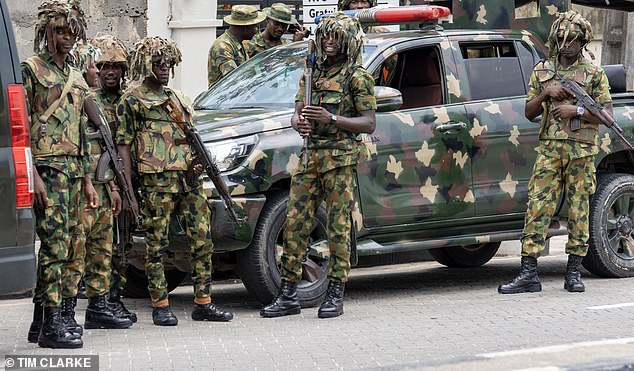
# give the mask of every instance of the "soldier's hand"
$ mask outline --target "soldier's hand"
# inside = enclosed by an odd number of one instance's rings
[[[299,119],[297,122],[297,129],[296,129],[300,135],[300,136],[305,137],[310,136],[312,129],[312,125],[310,121],[306,120],[306,119],[303,115],[299,115]]]
[[[571,118],[577,116],[577,108],[575,105],[571,105],[563,104],[565,105],[560,105],[554,108],[551,112],[552,116],[556,119],[559,120]]]
[[[97,208],[99,199],[98,195],[92,184],[89,177],[85,177],[87,178],[84,178],[84,195],[88,206],[93,209]]]
[[[326,124],[330,123],[332,114],[327,111],[324,107],[316,106],[304,106],[301,112],[303,117],[308,120],[315,122]]]
[[[193,170],[194,174],[196,177],[197,178],[201,175],[204,170],[204,168],[202,164],[198,163],[193,166]]]
[[[34,174],[34,206],[41,209],[46,208],[48,200],[47,195],[46,187],[43,181],[36,171]]]
[[[304,38],[307,30],[304,26],[301,26],[297,27],[295,32],[294,32],[292,37],[293,41],[302,41]]]
[[[564,89],[561,85],[551,85],[545,89],[545,93],[551,98],[556,101],[563,101],[563,100],[572,98],[572,97],[568,91]]]
[[[111,192],[112,196],[112,206],[113,216],[116,217],[118,216],[122,209],[122,200],[120,194],[118,190],[114,190]]]

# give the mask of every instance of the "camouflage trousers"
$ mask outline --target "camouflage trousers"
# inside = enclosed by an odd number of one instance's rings
[[[48,307],[60,307],[65,283],[62,278],[67,270],[72,248],[71,230],[74,235],[83,233],[83,227],[79,224],[80,210],[82,206],[82,178],[70,178],[64,172],[48,167],[41,166],[37,170],[46,187],[48,203],[45,209],[35,208],[36,224],[36,231],[41,242],[38,254],[37,281],[33,301]]]
[[[146,245],[146,262],[145,267],[149,283],[148,287],[152,302],[154,306],[162,306],[167,303],[168,296],[167,285],[164,272],[163,257],[169,245],[168,236],[169,224],[173,213],[177,214],[185,224],[185,228],[190,244],[190,258],[192,269],[192,278],[194,282],[194,291],[197,300],[206,301],[211,299],[211,281],[212,265],[211,258],[213,250],[210,226],[210,210],[202,190],[202,184],[188,192],[172,193],[143,190],[145,205],[143,210]]]
[[[83,275],[86,291],[88,297],[102,296],[108,293],[110,285],[110,264],[112,255],[113,239],[113,221],[112,208],[109,195],[105,184],[93,183],[99,197],[99,206],[94,209],[87,207],[82,208],[81,219],[84,233],[79,234],[73,233],[72,249],[68,267],[63,276],[64,283],[63,288],[63,298],[76,297],[79,283]]]
[[[566,253],[585,257],[588,248],[587,241],[589,237],[589,200],[596,187],[594,156],[589,156],[578,158],[570,158],[567,153],[562,153],[560,157],[552,157],[539,153],[534,166],[533,173],[528,185],[528,206],[525,217],[525,224],[521,240],[522,244],[522,256],[538,257],[544,248],[546,235],[552,218],[556,210],[562,191],[565,191],[566,202],[568,207],[568,241],[566,245]]]
[[[328,275],[329,279],[342,282],[347,281],[350,269],[350,253],[351,213],[353,205],[354,187],[354,170],[356,165],[339,167],[323,172],[309,168],[306,172],[300,171],[293,175],[291,182],[285,234],[285,242],[281,259],[281,271],[283,279],[293,282],[300,280],[302,275],[302,263],[307,252],[307,241],[312,230],[316,211],[323,201],[326,201],[328,246],[330,255]]]

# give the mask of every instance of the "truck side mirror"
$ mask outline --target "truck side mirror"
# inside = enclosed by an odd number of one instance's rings
[[[374,94],[376,99],[377,105],[377,112],[388,112],[396,110],[400,108],[403,104],[402,93],[398,90],[393,88],[382,86],[374,86]]]

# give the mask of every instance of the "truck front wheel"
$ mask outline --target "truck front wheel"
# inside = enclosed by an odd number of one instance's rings
[[[285,228],[288,199],[288,193],[284,192],[271,196],[264,207],[255,231],[253,239],[248,248],[238,252],[238,262],[239,272],[244,285],[257,300],[264,304],[269,304],[278,293],[281,281],[280,265],[283,246],[283,233]],[[328,283],[327,276],[329,257],[328,250],[324,251],[324,242],[327,238],[326,229],[326,216],[325,209],[322,204],[315,213],[313,230],[308,241],[309,248],[302,266],[302,278],[298,285],[298,296],[302,306],[306,307],[315,305],[320,303],[326,291]]]
[[[603,277],[634,277],[634,176],[627,174],[615,173],[605,175],[599,179],[597,189],[590,202],[590,233],[588,254],[583,261],[583,266],[591,272]]]
[[[481,266],[489,261],[496,253],[500,246],[500,242],[493,243],[486,243],[463,246],[457,246],[433,249],[428,250],[433,258],[439,263],[451,268],[468,268]]]

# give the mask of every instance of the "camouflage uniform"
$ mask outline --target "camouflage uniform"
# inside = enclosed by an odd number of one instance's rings
[[[174,124],[172,119],[161,105],[169,99],[181,106],[189,120],[193,111],[187,98],[175,90],[164,88],[164,95],[160,95],[150,90],[144,84],[125,92],[117,107],[117,142],[121,145],[131,145],[135,148],[138,171],[140,175],[141,191],[145,204],[142,211],[146,241],[146,270],[148,277],[150,294],[154,307],[167,305],[168,291],[164,274],[163,255],[169,246],[168,229],[171,215],[174,211],[187,223],[187,232],[191,242],[191,259],[196,300],[201,303],[210,301],[211,289],[211,256],[213,248],[210,227],[210,210],[202,190],[202,183],[198,180],[193,187],[186,183],[186,173],[192,161],[192,156],[181,129]]]
[[[328,219],[327,228],[330,257],[328,276],[332,281],[343,282],[347,281],[350,268],[350,244],[351,216],[354,194],[354,171],[362,153],[361,145],[356,139],[356,134],[339,128],[331,123],[326,124],[314,123],[308,146],[308,162],[306,168],[302,167],[292,176],[282,261],[282,279],[293,283],[300,279],[302,271],[302,262],[306,253],[308,237],[312,228],[313,217],[320,204],[325,200]],[[317,37],[318,66],[313,73],[313,92],[311,97],[312,105],[324,107],[330,113],[347,117],[359,117],[359,112],[376,109],[373,77],[364,69],[355,63],[357,58],[353,55],[339,65],[325,66],[325,55],[320,55],[321,45]],[[296,100],[300,102],[304,100],[305,92],[305,76],[302,76]],[[325,33],[330,29],[323,26]]]
[[[268,20],[273,20],[288,26],[293,25],[300,26],[292,14],[291,9],[286,4],[280,3],[273,3],[270,8],[265,8],[263,11],[267,18],[267,28],[268,26]],[[266,30],[261,33],[257,33],[251,40],[245,40],[242,42],[245,50],[249,58],[263,51],[279,45],[289,44],[293,41],[283,37],[279,39],[279,44],[270,44],[264,39],[263,35]]]
[[[255,55],[273,47],[277,45],[273,45],[266,42],[263,37],[262,33],[258,33],[250,40],[246,40],[242,42],[245,51],[249,59]],[[281,38],[280,40],[281,44],[278,45],[284,45],[292,42],[289,38]]]
[[[588,248],[587,241],[589,237],[589,198],[594,193],[596,186],[594,158],[598,151],[598,126],[581,118],[581,130],[571,131],[570,119],[557,120],[551,113],[553,108],[561,104],[573,104],[572,100],[557,102],[550,100],[545,104],[542,116],[538,154],[531,179],[529,183],[529,197],[522,240],[522,256],[538,257],[543,249],[548,228],[562,191],[565,191],[568,208],[568,223],[569,237],[566,247],[566,253],[579,256],[585,256]],[[556,56],[536,65],[530,78],[527,102],[532,100],[549,86],[559,84],[559,79],[569,79],[580,83],[589,95],[601,105],[610,103],[609,83],[603,70],[580,55],[577,61],[569,67],[564,67],[559,64]]]

